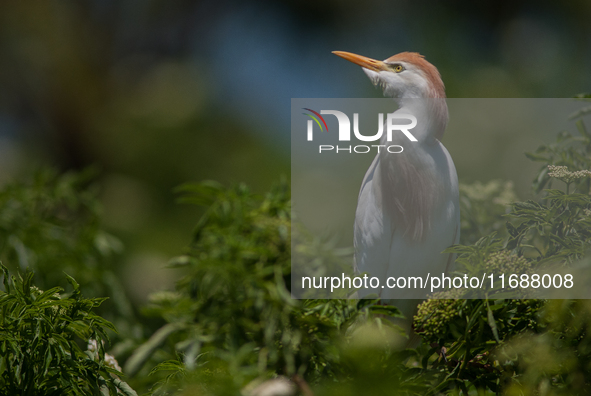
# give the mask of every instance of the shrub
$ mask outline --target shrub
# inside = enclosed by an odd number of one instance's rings
[[[106,329],[115,331],[113,325],[93,312],[104,300],[104,298],[87,299],[82,297],[79,284],[71,277],[66,278],[74,289],[68,293],[63,293],[63,289],[56,287],[44,291],[38,288],[32,283],[33,273],[28,271],[24,276],[10,276],[6,267],[2,266],[4,274],[4,291],[0,291],[0,393],[6,395],[87,395],[91,394],[112,395],[136,395],[135,391],[119,378],[122,374],[113,367],[117,364],[104,353],[103,340],[107,340]],[[95,352],[84,351],[79,345],[86,345],[89,340],[95,340]]]

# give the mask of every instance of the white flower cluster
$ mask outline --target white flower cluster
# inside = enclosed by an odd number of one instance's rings
[[[549,172],[548,175],[552,177],[557,178],[568,184],[569,184],[578,179],[586,177],[591,177],[591,171],[587,170],[582,170],[578,171],[570,172],[566,166],[548,165]]]
[[[121,367],[119,366],[117,361],[114,356],[113,356],[109,354],[105,353],[105,364],[110,367],[120,372],[122,371]]]
[[[98,350],[97,341],[94,339],[89,339],[87,347],[87,350],[93,353],[96,353]]]
[[[109,354],[105,353],[105,361],[104,361],[106,365],[116,370],[121,372],[122,370],[114,356],[113,356]],[[97,341],[94,339],[89,339],[87,347],[87,350],[92,353],[95,357],[95,359],[98,358],[98,348]]]

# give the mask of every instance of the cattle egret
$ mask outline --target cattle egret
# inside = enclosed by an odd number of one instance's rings
[[[382,87],[384,96],[394,98],[399,107],[395,113],[409,113],[416,116],[418,123],[410,132],[418,140],[412,143],[403,133],[393,134],[391,142],[386,141],[386,133],[382,136],[380,144],[398,144],[404,147],[403,153],[393,154],[383,150],[377,154],[364,177],[358,198],[354,227],[355,268],[358,273],[366,273],[381,280],[378,288],[367,288],[357,292],[361,298],[371,293],[376,294],[382,299],[391,299],[408,318],[417,306],[417,300],[402,300],[408,298],[424,298],[425,293],[408,288],[395,288],[383,287],[388,278],[440,276],[452,268],[455,257],[450,254],[441,254],[443,250],[459,241],[460,227],[459,195],[457,174],[451,156],[441,142],[448,120],[448,110],[445,98],[445,89],[437,68],[427,61],[419,53],[403,52],[381,61],[346,52],[336,51],[333,53],[360,66],[375,86]]]

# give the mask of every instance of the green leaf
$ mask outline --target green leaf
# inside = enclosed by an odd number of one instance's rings
[[[489,305],[488,300],[486,300],[487,310],[487,317],[489,326],[490,326],[496,341],[500,343],[497,326],[493,313],[490,306]]]
[[[133,377],[141,368],[154,352],[171,334],[184,328],[185,324],[175,323],[169,323],[160,328],[151,336],[149,340],[136,349],[130,358],[126,361],[124,370],[128,376]]]
[[[526,152],[525,155],[527,158],[533,161],[538,161],[545,162],[549,161],[549,158],[545,156],[528,152]]]

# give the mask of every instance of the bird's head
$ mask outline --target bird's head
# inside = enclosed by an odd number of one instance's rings
[[[393,56],[383,61],[376,60],[352,53],[340,51],[334,51],[333,53],[362,67],[365,72],[375,86],[381,86],[383,90],[384,96],[395,98],[445,98],[445,91],[443,82],[437,68],[427,61],[422,55],[412,52],[403,52]]]

